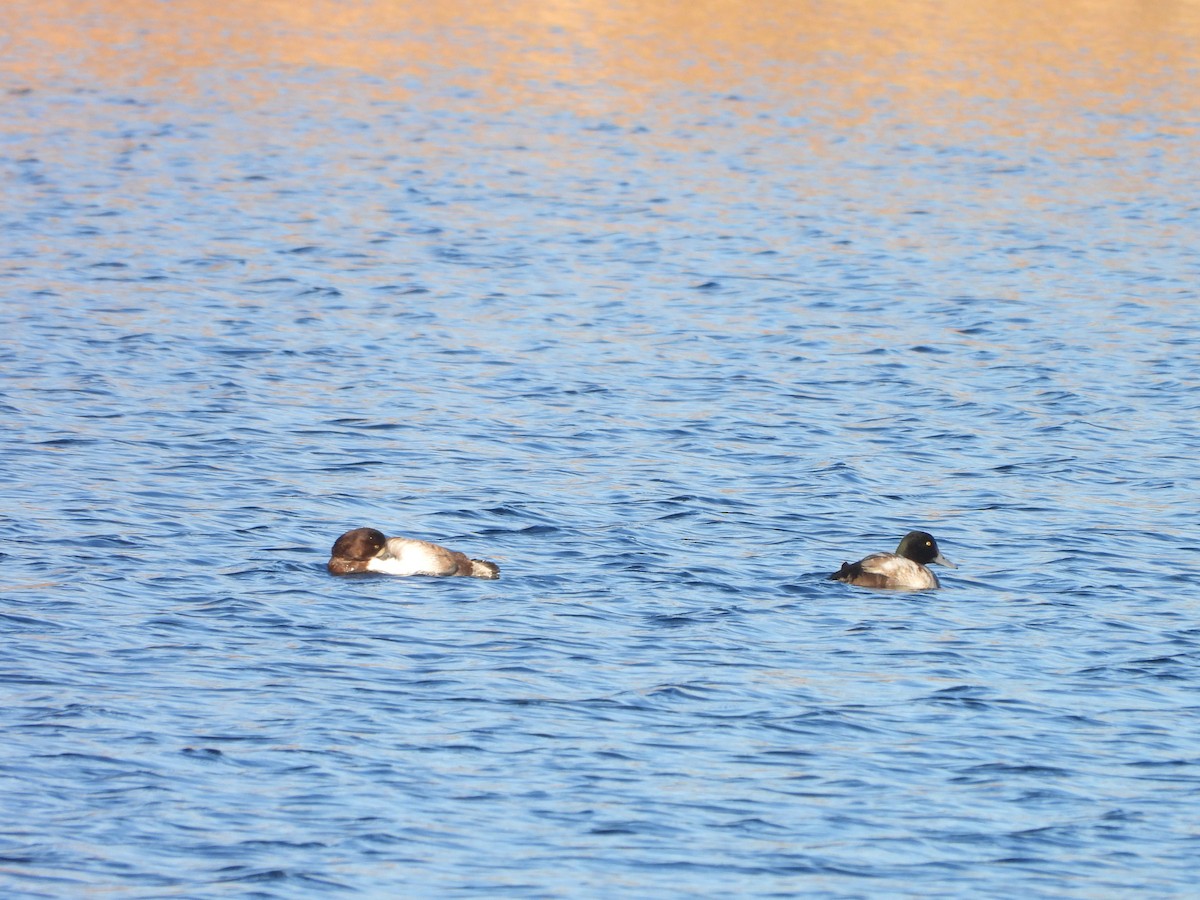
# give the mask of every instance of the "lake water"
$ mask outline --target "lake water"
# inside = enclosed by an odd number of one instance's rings
[[[1200,848],[1200,208],[1196,193],[1200,7],[1194,2],[723,2],[505,2],[119,3],[11,1],[0,45],[0,678],[0,884],[6,897],[1169,897],[1193,895]],[[439,541],[502,565],[501,581],[329,577],[324,568],[333,539],[360,524]],[[951,561],[940,592],[901,594],[852,589],[824,576],[918,527],[934,532]]]

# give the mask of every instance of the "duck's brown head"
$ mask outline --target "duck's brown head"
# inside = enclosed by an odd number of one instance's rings
[[[335,542],[331,550],[331,557],[328,563],[328,572],[336,575],[366,572],[370,560],[376,557],[386,546],[386,536],[378,530],[370,528],[357,528],[343,534]]]

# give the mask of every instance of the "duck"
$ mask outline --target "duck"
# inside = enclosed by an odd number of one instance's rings
[[[931,562],[951,568],[958,568],[942,555],[936,541],[932,535],[923,531],[911,531],[903,537],[894,553],[881,552],[869,555],[854,563],[843,562],[840,570],[830,575],[828,579],[862,587],[914,591],[940,588],[940,583],[936,575],[926,566]]]
[[[378,529],[363,527],[353,529],[341,535],[333,545],[327,567],[330,574],[343,575],[368,572],[401,576],[425,575],[430,576],[462,576],[489,579],[499,579],[499,567],[493,562],[469,558],[464,554],[427,541],[404,537],[387,537]]]

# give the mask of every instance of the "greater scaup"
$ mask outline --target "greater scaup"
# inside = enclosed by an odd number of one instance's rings
[[[911,531],[902,538],[895,553],[878,553],[870,555],[855,563],[844,562],[839,571],[830,575],[830,579],[864,587],[903,590],[920,590],[940,588],[939,579],[925,564],[935,563],[952,568],[957,567],[942,555],[935,539],[929,533],[921,531]]]
[[[464,576],[489,579],[499,579],[499,568],[495,563],[469,558],[464,554],[427,541],[401,537],[386,538],[380,531],[370,528],[358,528],[347,532],[337,539],[332,548],[327,571],[335,575],[369,572],[394,575]]]

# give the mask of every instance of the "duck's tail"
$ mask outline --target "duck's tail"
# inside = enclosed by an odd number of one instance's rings
[[[858,563],[852,564],[844,561],[839,571],[829,575],[827,580],[836,580],[846,582],[850,582],[863,571]]]
[[[487,579],[499,579],[499,566],[493,562],[475,559],[470,559],[469,562],[471,567],[469,572],[463,573],[473,577]]]
[[[448,551],[456,568],[442,574],[446,574],[495,580],[499,578],[499,566],[489,561],[468,558],[465,554],[457,551]]]

